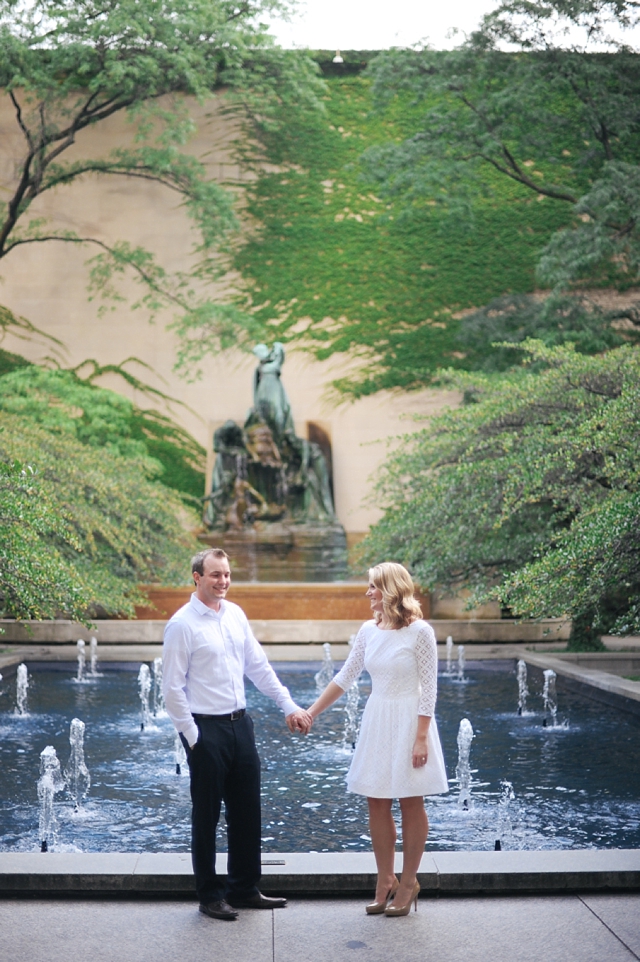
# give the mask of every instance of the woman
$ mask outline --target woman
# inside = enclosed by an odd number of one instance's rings
[[[314,718],[331,705],[353,684],[365,667],[372,677],[372,691],[363,714],[360,733],[347,780],[348,791],[367,796],[369,810],[370,832],[378,871],[375,901],[366,906],[366,913],[393,916],[407,916],[413,901],[417,911],[417,899],[420,889],[417,873],[428,833],[428,821],[422,796],[446,792],[448,785],[434,714],[437,688],[437,652],[434,631],[423,619],[410,575],[401,564],[386,562],[371,568],[367,593],[375,617],[361,627],[345,665],[310,708],[309,713]],[[394,873],[396,830],[391,811],[392,799],[399,798],[402,817],[403,866],[400,883]]]

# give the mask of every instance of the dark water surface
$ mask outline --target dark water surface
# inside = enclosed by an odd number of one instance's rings
[[[567,727],[543,728],[542,673],[532,668],[529,673],[529,716],[517,716],[517,685],[513,663],[485,664],[485,670],[469,670],[467,685],[441,676],[437,714],[451,788],[450,794],[426,800],[432,831],[426,848],[439,850],[492,849],[499,836],[503,849],[640,848],[640,719],[569,692],[559,691],[559,721]],[[136,671],[104,671],[103,676],[81,685],[74,682],[72,669],[31,671],[27,717],[15,717],[15,678],[0,684],[0,851],[31,851],[39,849],[37,784],[40,751],[53,744],[64,769],[69,757],[69,723],[74,716],[86,722],[85,756],[92,780],[90,792],[78,813],[64,792],[56,796],[58,831],[54,851],[188,851],[190,806],[188,774],[175,775],[174,731],[167,717],[156,717],[153,728],[140,732],[140,706]],[[343,742],[345,716],[342,702],[323,714],[308,737],[290,736],[276,706],[249,685],[248,696],[263,765],[263,848],[264,852],[370,850],[365,799],[345,793],[344,782],[352,751]],[[458,807],[455,777],[458,724],[466,716],[476,732],[471,748],[472,800],[468,812]],[[275,666],[299,704],[308,705],[315,697],[314,672],[307,664]],[[368,691],[366,676],[361,682],[360,711]]]

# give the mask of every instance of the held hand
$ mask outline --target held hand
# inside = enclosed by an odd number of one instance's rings
[[[425,766],[428,758],[427,739],[418,737],[415,741],[412,753],[412,763],[414,768],[420,768]]]
[[[311,728],[313,722],[313,718],[307,711],[299,710],[288,715],[285,720],[290,732],[295,733],[299,732],[307,735]]]

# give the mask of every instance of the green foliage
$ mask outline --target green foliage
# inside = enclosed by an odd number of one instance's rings
[[[618,287],[629,287],[640,281],[640,166],[617,162],[605,164],[601,176],[575,206],[574,210],[579,221],[578,225],[558,232],[544,250],[538,268],[538,275],[542,280],[555,285],[568,286],[571,282],[588,280],[591,284],[616,282]]]
[[[189,532],[196,522],[176,495],[155,479],[159,470],[150,459],[125,457],[108,447],[99,448],[77,440],[70,431],[56,424],[50,431],[30,418],[0,411],[0,456],[3,504],[0,546],[3,556],[1,589],[4,615],[18,618],[53,617],[57,611],[75,618],[79,611],[132,614],[135,601],[142,601],[136,585],[149,582],[184,583],[190,557],[198,544]]]
[[[143,443],[131,438],[130,423],[132,405],[127,399],[111,391],[84,384],[77,376],[68,371],[52,370],[31,365],[0,377],[0,410],[23,419],[40,424],[46,431],[58,435],[67,435],[83,443],[123,457],[143,458],[147,453]]]
[[[528,292],[533,286],[526,276],[525,231],[538,246],[526,253],[534,258],[540,254],[537,280],[562,290],[573,284],[628,288],[638,283],[639,247],[637,226],[640,203],[639,146],[640,55],[609,37],[609,27],[631,27],[639,20],[638,4],[603,0],[552,0],[542,3],[505,0],[458,49],[448,52],[425,49],[391,49],[374,58],[365,74],[373,80],[372,95],[385,136],[368,146],[362,157],[365,172],[396,219],[396,230],[411,232],[412,253],[422,252],[444,296],[439,312],[491,302],[494,264],[503,268],[502,303],[493,304],[462,324],[456,343],[456,327],[422,298],[430,321],[407,319],[396,309],[396,317],[378,317],[377,338],[370,336],[373,319],[358,330],[349,317],[336,317],[323,333],[334,349],[373,354],[374,371],[337,385],[350,393],[428,382],[437,363],[463,368],[501,369],[509,365],[508,356],[491,348],[494,341],[541,337],[548,345],[572,341],[580,351],[602,350],[622,342],[603,313],[564,301],[559,311],[557,297],[542,307],[510,295]],[[462,296],[442,282],[447,253],[455,254],[466,289]],[[446,242],[442,248],[422,236],[426,225]],[[433,338],[432,323],[446,323],[449,336]],[[526,205],[526,196],[540,203],[539,222]],[[498,228],[501,244],[486,229],[487,221]],[[637,308],[626,320],[637,326]],[[520,213],[519,229],[509,220]],[[546,228],[550,240],[540,242]]]
[[[0,341],[7,332],[21,340],[31,342],[38,341],[49,350],[53,358],[57,357],[62,344],[58,339],[36,327],[27,319],[15,314],[4,306],[0,304]],[[1,351],[2,360],[1,373],[5,373],[17,367],[24,366],[31,363],[22,357],[5,351]]]
[[[357,75],[328,80],[325,117],[292,118],[277,136],[266,138],[267,158],[278,170],[259,171],[248,209],[258,227],[234,258],[249,290],[248,310],[270,338],[301,344],[322,359],[339,352],[358,356],[367,362],[360,374],[337,382],[342,391],[356,396],[395,386],[412,387],[428,382],[443,363],[463,367],[467,364],[457,337],[460,309],[481,305],[502,294],[533,290],[537,254],[555,231],[569,223],[565,206],[539,202],[520,187],[487,171],[483,176],[494,195],[476,200],[474,229],[454,229],[446,212],[435,206],[426,206],[410,219],[399,217],[395,202],[383,201],[362,178],[359,157],[368,145],[402,137],[417,121],[406,100],[395,102],[385,117],[373,115],[370,82]]]
[[[386,460],[374,497],[385,513],[362,546],[364,562],[392,557],[408,565],[424,587],[440,590],[474,589],[473,601],[495,599],[519,617],[573,617],[580,636],[607,631],[626,633],[640,630],[640,435],[640,351],[628,345],[591,358],[567,348],[548,348],[537,342],[524,342],[522,348],[532,361],[545,365],[539,372],[522,370],[498,376],[449,373],[448,383],[466,392],[472,402],[434,418],[426,429],[405,438],[402,445]]]
[[[163,471],[160,479],[164,485],[186,496],[200,508],[204,491],[206,451],[191,435],[169,418],[156,411],[139,409],[134,407],[131,416],[131,436],[145,444],[148,454],[162,465]]]
[[[157,472],[165,485],[193,498],[200,499],[203,493],[205,452],[190,435],[167,417],[152,410],[142,410],[118,393],[95,386],[72,371],[54,370],[31,365],[16,370],[0,378],[0,410],[38,424],[53,434],[71,437],[84,444],[125,458],[144,459],[150,457],[156,459],[151,470]],[[104,368],[96,367],[91,376],[105,372]]]
[[[30,363],[27,359],[19,355],[0,349],[0,376],[11,372],[22,367],[28,366]]]
[[[520,365],[526,356],[526,352],[515,350],[514,346],[532,338],[541,340],[547,346],[573,345],[579,353],[596,354],[640,338],[640,320],[635,309],[631,308],[606,311],[586,298],[569,295],[555,295],[542,299],[527,295],[513,295],[496,299],[483,308],[467,316],[461,321],[458,340],[470,367],[485,371],[503,371]],[[487,351],[488,345],[493,345],[493,350]]]
[[[126,273],[142,285],[138,303],[152,318],[161,308],[175,311],[178,331],[207,322],[210,340],[218,348],[242,341],[253,322],[230,304],[220,305],[206,290],[225,270],[226,258],[219,256],[236,223],[232,195],[206,177],[205,165],[182,149],[194,129],[184,94],[202,99],[225,86],[227,110],[237,110],[255,135],[277,124],[277,111],[294,114],[319,108],[318,93],[323,89],[316,66],[304,52],[277,50],[261,21],[262,15],[287,12],[287,0],[250,0],[240,5],[224,0],[123,0],[75,0],[73,4],[42,0],[27,4],[0,0],[0,85],[6,89],[24,147],[14,180],[0,208],[0,260],[23,244],[52,241],[93,246],[98,252],[91,262],[91,288],[94,295],[108,300],[120,298],[117,282]],[[151,180],[177,194],[195,225],[194,266],[189,272],[172,272],[148,251],[125,240],[110,241],[53,227],[30,213],[35,198],[87,176]],[[121,112],[126,112],[135,125],[136,141],[131,149],[116,149],[106,156],[86,156],[68,162],[65,157],[80,132]],[[64,208],[64,192],[56,191],[56,202]]]
[[[637,162],[638,97],[640,93],[640,57],[624,45],[608,40],[602,17],[607,14],[623,26],[626,14],[637,20],[636,4],[624,3],[617,10],[612,4],[579,0],[532,3],[527,0],[504,0],[457,50],[445,53],[429,50],[392,50],[381,54],[370,66],[377,105],[384,110],[399,94],[412,96],[422,115],[415,131],[399,143],[390,143],[369,152],[367,160],[382,192],[402,196],[405,205],[421,204],[427,196],[449,207],[468,207],[486,187],[479,175],[486,166],[534,193],[574,204],[607,161]],[[575,42],[568,41],[563,28],[571,30]]]
[[[77,551],[79,546],[64,509],[51,498],[42,480],[28,464],[0,461],[0,609],[5,617],[49,619],[61,614],[78,621],[86,621],[86,612],[93,595],[81,572],[75,569],[63,556],[58,546]]]

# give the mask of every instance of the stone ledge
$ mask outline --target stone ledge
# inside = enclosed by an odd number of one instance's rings
[[[4,642],[27,644],[67,644],[82,639],[87,641],[94,635],[100,644],[161,644],[166,620],[99,620],[92,630],[68,620],[20,622],[2,619],[0,625],[4,632],[0,637],[0,645]],[[474,644],[526,642],[543,642],[568,639],[570,626],[557,620],[537,622],[517,622],[504,619],[452,620],[436,620],[430,620],[439,642],[444,642],[450,634],[455,643]],[[253,620],[249,621],[257,638],[263,643],[303,644],[333,642],[346,643],[362,624],[362,620]]]
[[[585,667],[568,660],[564,660],[562,654],[550,655],[526,651],[521,656],[526,663],[542,669],[553,669],[566,687],[592,699],[640,716],[640,682],[635,682],[606,671]]]
[[[419,875],[423,896],[484,894],[515,895],[585,891],[636,891],[640,889],[640,850],[572,850],[568,851],[450,852],[425,853]],[[0,853],[0,895],[6,897],[114,896],[125,897],[195,897],[190,854],[72,853],[35,853]],[[264,853],[261,887],[265,892],[295,896],[370,895],[375,885],[376,868],[373,853]],[[226,869],[226,855],[220,854],[218,867],[223,874]],[[401,869],[401,858],[398,854],[396,869]]]
[[[628,635],[626,636],[602,636],[603,643],[609,651],[618,652],[623,651],[640,652],[640,635]]]

